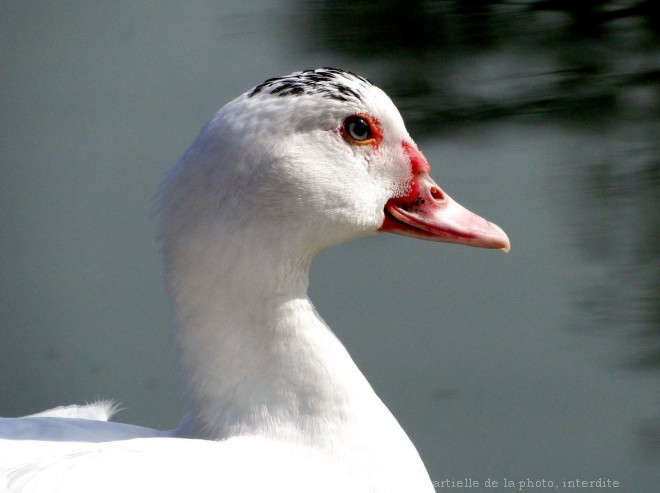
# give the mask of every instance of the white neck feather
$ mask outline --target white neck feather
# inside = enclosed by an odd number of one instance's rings
[[[238,241],[225,238],[207,238],[169,252],[168,284],[177,316],[178,334],[185,374],[187,410],[179,430],[182,435],[216,439],[237,435],[263,435],[286,440],[315,443],[355,433],[353,427],[363,425],[360,414],[373,421],[373,412],[389,414],[353,362],[343,346],[317,314],[306,294],[310,259],[293,255],[290,249],[281,249],[275,244],[249,240],[243,230]]]

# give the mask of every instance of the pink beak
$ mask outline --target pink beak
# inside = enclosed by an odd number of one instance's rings
[[[434,241],[454,243],[484,248],[501,249],[508,253],[510,249],[509,239],[502,229],[466,209],[449,197],[434,181],[429,175],[430,167],[424,157],[411,144],[403,143],[404,150],[410,159],[413,176],[409,191],[405,196],[390,199],[385,206],[385,218],[380,230],[387,232]]]

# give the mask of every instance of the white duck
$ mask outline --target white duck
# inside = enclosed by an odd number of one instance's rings
[[[106,403],[55,409],[35,416],[0,419],[0,490],[13,492],[144,491],[328,491],[401,492],[433,491],[432,483],[413,444],[363,376],[339,340],[320,318],[307,296],[309,266],[316,253],[334,244],[380,231],[509,251],[509,240],[501,229],[454,203],[429,176],[430,167],[407,132],[399,112],[384,93],[362,77],[336,69],[326,68],[270,79],[222,107],[166,177],[160,189],[160,220],[168,290],[173,302],[185,380],[186,411],[177,430],[163,432],[107,421],[112,411]]]

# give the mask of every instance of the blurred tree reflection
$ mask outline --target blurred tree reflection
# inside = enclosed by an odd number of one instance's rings
[[[412,114],[413,125],[417,131],[437,133],[447,123],[478,121],[511,115],[542,112],[559,118],[584,115],[583,108],[588,106],[591,120],[595,114],[605,116],[617,111],[618,94],[624,89],[652,86],[657,90],[660,79],[660,67],[653,63],[659,48],[658,13],[660,9],[653,0],[634,2],[543,0],[537,2],[476,0],[451,1],[387,0],[377,3],[365,0],[342,1],[328,0],[313,3],[311,41],[324,48],[360,58],[369,57],[383,61],[389,76],[387,88]],[[499,51],[504,51],[514,58],[500,69],[506,72],[496,75],[507,77],[520,88],[511,99],[496,91],[486,98],[460,78],[452,77],[461,65],[470,64],[470,58]],[[658,114],[660,105],[657,96],[648,112]],[[527,61],[536,56],[542,58],[528,66]],[[488,82],[488,70],[483,74],[482,82]]]

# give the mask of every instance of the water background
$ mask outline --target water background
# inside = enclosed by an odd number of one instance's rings
[[[117,420],[162,428],[175,427],[180,411],[180,383],[152,213],[152,196],[163,172],[180,155],[219,106],[267,78],[306,68],[335,65],[365,75],[391,95],[433,169],[432,176],[453,198],[505,228],[513,243],[510,254],[380,235],[336,247],[320,255],[313,267],[310,294],[318,309],[413,440],[434,479],[508,480],[554,481],[607,478],[621,482],[620,492],[653,492],[660,483],[660,315],[659,306],[660,62],[658,9],[651,1],[527,2],[390,1],[306,2],[264,0],[199,2],[2,2],[0,13],[0,416],[23,415],[62,404],[113,398],[124,407]]]

